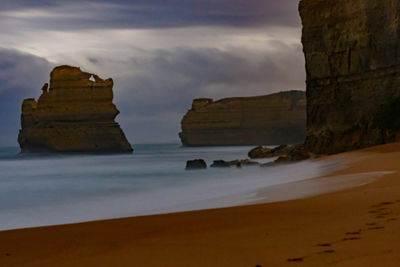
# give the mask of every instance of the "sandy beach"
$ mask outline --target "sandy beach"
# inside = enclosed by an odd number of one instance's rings
[[[342,159],[350,162],[348,167],[330,174],[329,177],[371,172],[391,172],[368,184],[339,191],[301,199],[265,204],[252,205],[230,208],[109,220],[75,224],[5,231],[0,232],[0,266],[286,266],[400,266],[400,175],[400,143],[395,143],[323,158],[317,160]]]

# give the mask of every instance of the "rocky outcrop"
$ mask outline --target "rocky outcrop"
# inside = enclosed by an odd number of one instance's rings
[[[179,135],[183,144],[189,146],[212,146],[235,145],[274,145],[284,143],[299,143],[304,141],[306,130],[306,106],[305,93],[301,91],[289,91],[264,96],[250,97],[227,98],[215,102],[211,99],[194,99],[192,107],[183,118],[181,123],[182,127],[182,131]]]
[[[113,79],[104,80],[94,74],[83,72],[78,67],[64,66],[54,68],[50,75],[50,87],[46,83],[42,89],[42,93],[38,100],[32,99],[25,99],[22,105],[21,128],[18,139],[22,152],[39,152],[43,151],[64,152],[95,152],[118,153],[132,153],[132,149],[119,125],[113,120],[120,113],[112,102],[113,98]]]
[[[299,7],[303,28],[302,40],[306,61],[307,83],[307,114],[308,118],[305,148],[310,151],[318,153],[334,153],[371,146],[393,141],[399,140],[400,116],[400,1],[394,0],[302,0]]]
[[[232,166],[239,166],[240,162],[238,161],[230,161],[218,160],[214,160],[212,164],[211,163],[211,167],[216,168],[224,168],[228,167],[228,168]]]
[[[271,149],[265,147],[259,146],[251,150],[248,154],[249,157],[253,159],[269,158],[278,157],[273,163],[294,162],[301,161],[306,159],[315,158],[318,156],[313,153],[308,151],[304,146],[304,144],[296,144],[291,146],[283,145],[279,146],[275,148]],[[262,166],[270,166],[272,163],[267,163]]]

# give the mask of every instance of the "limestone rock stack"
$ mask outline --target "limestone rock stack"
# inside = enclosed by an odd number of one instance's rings
[[[300,143],[304,141],[306,130],[306,104],[305,93],[301,91],[288,91],[264,96],[229,98],[223,99],[214,102],[212,99],[194,99],[192,107],[183,118],[181,123],[182,131],[179,135],[183,144],[189,146],[213,146],[236,145],[271,145]]]
[[[308,150],[318,153],[335,153],[384,143],[399,140],[400,116],[400,0],[302,0],[299,7],[303,28],[302,41],[306,60],[308,117],[307,128],[307,137],[305,145]]]
[[[32,99],[25,99],[22,105],[21,128],[18,139],[22,152],[38,152],[43,151],[66,152],[94,152],[117,153],[132,153],[132,149],[119,125],[113,120],[120,113],[112,102],[113,98],[113,79],[104,80],[94,74],[83,72],[78,67],[64,66],[58,66],[50,73],[50,87],[46,83],[42,89],[42,93],[38,100]]]

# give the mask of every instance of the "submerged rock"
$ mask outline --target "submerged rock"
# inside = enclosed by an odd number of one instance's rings
[[[254,159],[255,158],[266,158],[275,157],[283,155],[285,155],[290,148],[289,146],[285,145],[281,145],[277,147],[272,149],[270,149],[265,147],[259,146],[251,150],[248,154],[249,157]]]
[[[245,160],[240,160],[240,164],[243,166],[252,166],[259,165],[259,162],[253,161],[248,160],[250,159],[243,159]]]
[[[191,160],[187,161],[185,170],[186,169],[187,170],[205,169],[207,168],[207,166],[206,162],[202,159],[194,159],[196,160]]]
[[[193,102],[192,107],[183,118],[181,123],[182,131],[179,135],[183,145],[190,146],[210,146],[233,145],[256,145],[260,144],[271,145],[285,143],[298,143],[304,141],[306,134],[306,109],[305,92],[301,91],[287,91],[264,96],[228,98],[215,101],[207,98],[195,99]]]
[[[300,145],[296,145],[290,146],[284,150],[285,153],[278,157],[279,158],[275,160],[275,163],[279,163],[294,162],[300,161],[316,157],[313,153],[308,152],[303,144],[298,144]]]
[[[230,162],[222,160],[216,160],[212,163],[211,167],[216,167],[221,168],[235,166],[240,162],[238,161],[234,161],[234,162],[232,161]]]
[[[316,157],[316,154],[309,152],[304,145],[305,144],[299,144],[290,146],[283,145],[278,147],[270,150],[261,156],[264,158],[279,157],[277,159],[272,162],[265,163],[260,165],[262,167],[267,167],[272,166],[276,163],[287,163],[300,161]],[[261,149],[259,148],[254,148],[257,149]]]
[[[271,149],[261,146],[259,146],[249,151],[248,156],[253,159],[260,158],[264,158],[269,157],[269,156],[271,153]]]
[[[240,168],[243,166],[250,166],[259,165],[259,163],[254,161],[250,161],[249,159],[244,159],[240,160],[227,161],[221,160],[215,160],[211,166],[212,167],[222,167],[222,168],[235,166],[239,168]]]
[[[113,119],[120,113],[112,102],[113,98],[113,79],[104,80],[94,74],[83,72],[78,67],[64,66],[54,68],[50,75],[50,86],[46,83],[43,87],[41,95],[37,101],[32,98],[24,100],[22,104],[21,127],[18,138],[22,152],[67,152],[112,153],[132,153],[133,150],[120,127]]]

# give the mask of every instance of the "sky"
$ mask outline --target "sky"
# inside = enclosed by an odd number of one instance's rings
[[[117,118],[131,144],[178,142],[181,118],[191,106],[193,98],[206,97],[216,99],[227,97],[263,95],[286,90],[305,90],[304,58],[300,41],[301,29],[297,0],[118,0],[114,1],[98,0],[79,1],[75,0],[12,0],[0,0],[0,116],[1,120],[0,137],[0,146],[15,146],[20,125],[20,109],[23,98],[38,98],[43,84],[49,81],[49,73],[55,66],[67,64],[80,67],[85,71],[98,74],[102,78],[112,77],[114,81],[114,101],[121,113]]]

